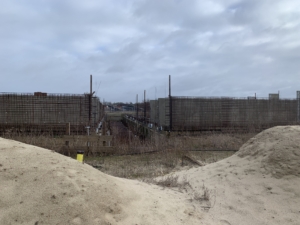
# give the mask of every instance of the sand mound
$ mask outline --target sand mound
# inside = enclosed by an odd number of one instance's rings
[[[137,224],[174,225],[178,224],[229,225],[238,224],[253,225],[280,224],[298,225],[300,212],[300,180],[298,163],[300,162],[300,128],[296,126],[287,127],[277,127],[264,131],[251,139],[233,156],[218,162],[205,166],[178,172],[173,174],[181,185],[186,184],[182,190],[174,190],[129,180],[117,178],[106,175],[86,164],[79,163],[75,160],[47,150],[13,141],[0,138],[0,225],[19,224],[27,225],[56,224],[111,224],[128,225]]]
[[[274,177],[279,178],[287,175],[291,175],[300,176],[300,168],[299,164],[300,160],[300,126],[280,126],[271,128],[260,133],[245,143],[236,154],[241,157],[253,161],[259,160],[261,163],[262,172],[271,173]]]
[[[115,215],[121,219],[125,216],[119,204],[127,200],[124,196],[120,197],[121,190],[112,178],[72,159],[60,155],[51,151],[27,145],[12,141],[1,139],[0,152],[1,156],[0,165],[0,174],[1,180],[0,184],[1,196],[0,205],[1,209],[0,218],[1,224],[41,224],[47,220],[47,224],[81,224],[84,220],[85,224],[107,224],[111,219],[106,215]]]
[[[267,225],[265,224],[279,225],[284,224],[295,225],[299,225],[300,207],[300,178],[299,174],[300,150],[300,128],[297,126],[288,126],[284,127],[275,127],[262,132],[244,144],[236,154],[226,159],[205,166],[184,171],[175,174],[183,180],[188,180],[192,188],[195,192],[202,189],[206,190],[211,207],[201,222],[204,224],[213,224],[232,225],[237,224],[254,225]]]
[[[101,225],[110,224],[184,224],[187,220],[189,224],[197,224],[199,216],[182,194],[169,190],[164,190],[160,187],[135,181],[118,178],[107,175],[87,165],[49,150],[10,140],[0,138],[0,225],[23,224],[36,225],[47,224],[51,225],[56,224],[64,225],[69,224]]]

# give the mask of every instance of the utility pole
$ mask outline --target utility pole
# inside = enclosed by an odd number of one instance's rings
[[[297,121],[300,122],[300,91],[297,91],[296,94],[297,98],[296,96],[297,100]]]
[[[138,93],[136,96],[136,122],[135,120],[136,124],[136,128],[134,129],[136,129],[135,133],[138,134],[138,126],[139,122],[138,113]]]
[[[136,96],[136,118],[138,121],[138,93]]]
[[[90,93],[92,96],[92,75],[90,75]]]
[[[95,90],[93,93],[92,86],[92,75],[90,75],[90,93],[88,94],[89,98],[88,102],[89,101],[88,111],[89,109],[89,117],[88,126],[90,126],[91,128],[92,123],[91,118],[92,120],[92,97],[95,92]]]
[[[169,75],[169,118],[170,122],[169,126],[169,130],[172,131],[172,118],[173,120],[172,115],[172,104],[171,89],[171,75]]]
[[[146,124],[146,90],[144,90],[144,120]]]
[[[92,108],[92,75],[90,75],[90,87],[89,102],[89,125],[91,128],[91,122]]]

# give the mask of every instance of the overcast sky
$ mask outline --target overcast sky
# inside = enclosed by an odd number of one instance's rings
[[[296,90],[300,90],[300,0],[294,0],[86,0],[1,0],[0,17],[0,92],[31,92],[39,91],[51,93],[71,93],[82,94],[89,91],[89,75],[93,75],[93,87],[100,100],[134,102],[138,93],[140,101],[145,89],[148,99],[168,96],[168,75],[172,76],[172,96],[221,96],[244,97],[250,96],[267,97],[269,93],[276,93],[280,91],[281,98],[296,98]]]

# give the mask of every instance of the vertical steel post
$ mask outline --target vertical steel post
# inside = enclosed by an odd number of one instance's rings
[[[136,96],[136,118],[138,121],[138,93]]]
[[[169,130],[172,131],[172,121],[173,123],[172,119],[173,121],[172,114],[172,104],[171,89],[171,75],[169,75]]]
[[[92,75],[90,75],[90,88],[89,103],[89,125],[91,128],[91,121],[92,107]]]
[[[144,121],[146,124],[146,90],[144,90]]]
[[[297,122],[300,122],[300,91],[297,91]]]

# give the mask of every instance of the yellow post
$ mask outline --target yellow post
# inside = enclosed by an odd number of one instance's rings
[[[82,162],[83,162],[84,155],[84,151],[79,150],[78,152],[77,150],[77,161]]]

